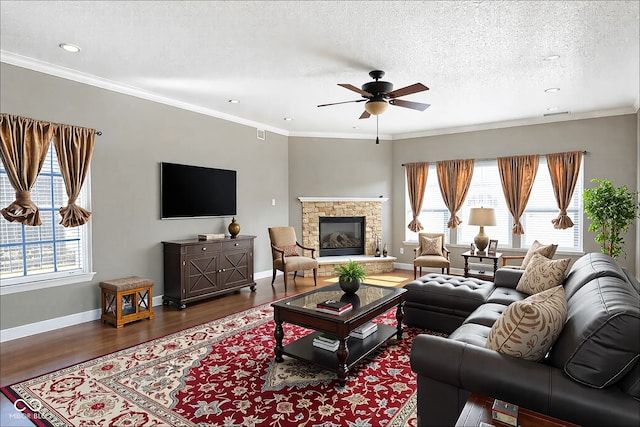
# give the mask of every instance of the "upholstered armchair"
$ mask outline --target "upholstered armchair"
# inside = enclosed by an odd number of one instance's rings
[[[318,262],[315,258],[315,249],[305,247],[298,243],[296,238],[295,229],[289,225],[284,227],[270,227],[268,230],[271,243],[273,266],[273,270],[272,287],[275,281],[277,269],[284,273],[284,287],[286,292],[288,273],[294,272],[294,281],[298,271],[309,270],[313,270],[314,286],[316,284]],[[310,256],[304,256],[305,251],[310,251]]]
[[[422,267],[441,268],[442,274],[445,270],[448,275],[450,272],[449,250],[445,246],[445,233],[418,233],[418,247],[414,251],[414,279],[417,278],[417,268],[422,276]]]

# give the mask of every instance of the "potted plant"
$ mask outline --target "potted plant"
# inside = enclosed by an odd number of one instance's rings
[[[588,231],[597,233],[595,241],[601,244],[601,252],[609,255],[614,259],[624,252],[624,241],[621,235],[626,232],[631,224],[638,218],[639,206],[637,201],[638,193],[629,191],[625,185],[615,188],[610,180],[593,179],[592,182],[600,184],[596,187],[585,189],[583,195],[585,215],[593,222],[589,225]]]
[[[355,293],[359,288],[366,275],[365,269],[358,263],[355,261],[351,260],[346,264],[339,265],[334,268],[335,272],[338,274],[340,287],[346,293]]]

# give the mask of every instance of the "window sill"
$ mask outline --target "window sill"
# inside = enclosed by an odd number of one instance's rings
[[[0,287],[0,296],[42,289],[46,288],[50,288],[91,281],[96,274],[94,271],[89,273],[83,273],[50,279],[16,283],[8,283]]]

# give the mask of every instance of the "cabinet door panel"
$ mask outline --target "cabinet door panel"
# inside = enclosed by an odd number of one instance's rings
[[[249,262],[249,253],[245,251],[240,252],[225,253],[220,259],[221,279],[220,281],[223,288],[228,288],[244,284],[250,281],[249,274],[250,274],[248,260]]]
[[[221,289],[218,282],[218,254],[213,254],[209,253],[198,256],[190,256],[186,258],[187,266],[187,283],[186,296],[191,297]]]

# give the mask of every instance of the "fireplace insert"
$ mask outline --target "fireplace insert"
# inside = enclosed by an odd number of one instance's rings
[[[355,255],[360,255],[364,254],[365,236],[364,232],[365,228],[365,217],[319,217],[319,247],[320,256]]]

